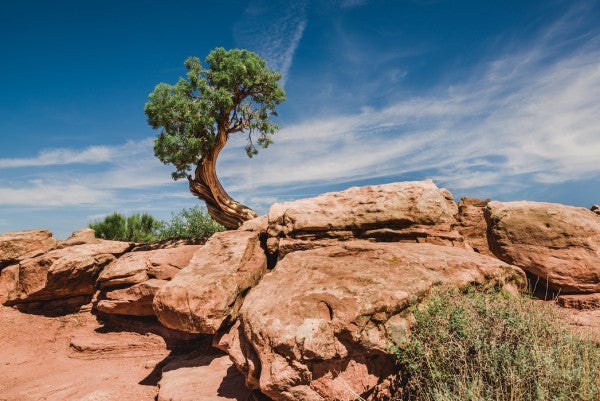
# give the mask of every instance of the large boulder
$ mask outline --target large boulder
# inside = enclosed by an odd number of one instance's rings
[[[485,219],[483,210],[490,201],[489,199],[484,200],[468,197],[463,197],[458,203],[458,212],[457,219],[458,223],[457,230],[463,237],[465,242],[476,252],[486,255],[493,256],[489,248],[487,240],[487,224]]]
[[[187,267],[182,270],[156,294],[154,301],[154,309],[160,322],[170,328],[190,333],[199,333],[214,334],[224,323],[235,319],[244,296],[249,289],[256,285],[266,271],[266,257],[259,240],[259,234],[251,231],[229,231],[214,234],[194,256]]]
[[[490,202],[485,209],[485,214],[488,225],[488,238],[490,249],[496,257],[508,263],[516,265],[539,278],[539,285],[546,285],[551,289],[564,294],[573,293],[589,293],[600,292],[600,218],[588,209],[550,203],[519,201],[517,202]]]
[[[271,254],[279,253],[280,258],[293,251],[330,245],[330,240],[349,240],[357,238],[381,241],[425,242],[438,244],[463,246],[461,235],[455,230],[457,207],[450,193],[444,189],[440,189],[430,180],[425,181],[403,182],[373,186],[353,187],[343,191],[323,194],[316,197],[275,204],[270,209],[268,215],[268,249]]]
[[[30,230],[18,232],[8,232],[0,235],[0,270],[9,265],[17,263],[22,260],[40,255],[56,248],[58,244],[58,240],[52,236],[51,232],[47,230]]]
[[[245,377],[248,385],[258,389],[276,401],[356,400],[359,394],[367,399],[371,391],[394,372],[395,368],[389,349],[390,342],[401,343],[405,341],[410,320],[407,308],[426,296],[432,287],[446,284],[458,286],[469,284],[504,287],[513,291],[525,287],[526,279],[522,271],[499,260],[455,247],[410,243],[376,243],[365,241],[349,241],[333,246],[289,254],[248,293],[239,312],[238,321],[229,332],[216,337],[216,345],[227,352]]]
[[[63,248],[71,246],[87,244],[94,244],[99,243],[103,240],[95,237],[95,230],[89,228],[85,228],[76,231],[71,234],[65,241],[61,241],[58,246],[59,248]]]
[[[122,256],[104,269],[98,278],[98,287],[102,289],[108,289],[121,286],[141,283],[151,278],[163,280],[169,280],[183,268],[187,266],[195,252],[201,248],[201,245],[184,245],[175,248],[161,249],[149,251],[143,251],[131,252]]]
[[[39,256],[21,261],[16,267],[11,267],[11,281],[2,284],[8,289],[4,290],[8,295],[5,303],[9,305],[38,301],[44,301],[77,297],[94,294],[96,280],[103,267],[131,248],[131,243],[112,241],[103,241],[96,244],[79,245],[51,251]]]
[[[126,288],[118,289],[107,292],[97,304],[96,309],[103,313],[136,316],[153,316],[154,314],[152,303],[155,295],[162,286],[168,282],[165,280],[153,279],[149,279],[145,281]]]

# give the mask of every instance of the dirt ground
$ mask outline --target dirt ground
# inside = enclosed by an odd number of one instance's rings
[[[47,400],[90,401],[103,400],[136,401],[155,400],[159,391],[158,383],[166,366],[186,366],[185,359],[201,356],[210,366],[210,374],[204,376],[202,387],[204,400],[236,400],[251,399],[246,391],[240,391],[239,386],[243,387],[243,379],[228,362],[228,358],[210,346],[210,339],[205,337],[179,339],[164,334],[165,329],[158,326],[141,322],[130,324],[130,331],[119,329],[119,325],[108,327],[102,324],[89,311],[55,317],[24,313],[12,308],[0,306],[0,401],[32,401]],[[215,358],[221,358],[219,363],[209,363]]]

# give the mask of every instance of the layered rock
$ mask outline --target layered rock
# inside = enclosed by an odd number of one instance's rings
[[[152,304],[155,295],[161,287],[168,282],[165,280],[153,279],[149,279],[145,281],[128,287],[107,292],[97,304],[96,309],[105,313],[138,316],[154,316]]]
[[[143,251],[131,252],[119,258],[104,269],[98,278],[98,287],[102,289],[112,288],[127,285],[132,285],[140,283],[152,278],[163,280],[169,280],[183,268],[187,266],[195,252],[201,248],[201,245],[186,245],[174,248],[161,249],[150,251]]]
[[[187,267],[182,270],[156,294],[154,301],[154,310],[161,323],[170,328],[191,333],[199,333],[214,334],[223,324],[236,318],[243,298],[249,289],[256,285],[266,271],[266,257],[259,240],[259,233],[251,231],[229,231],[214,234],[203,247],[195,254]]]
[[[520,201],[518,202],[489,202],[485,209],[485,214],[488,225],[488,238],[490,249],[497,258],[520,267],[539,278],[539,285],[546,285],[551,289],[563,294],[574,293],[589,293],[600,292],[600,218],[594,213],[587,209],[550,203]]]
[[[493,256],[489,248],[487,240],[487,224],[485,219],[483,210],[490,201],[489,199],[484,200],[468,197],[464,197],[458,202],[457,229],[464,239],[465,242],[475,251],[484,255]]]
[[[457,207],[448,190],[438,188],[431,180],[412,182],[404,182],[373,186],[355,187],[339,192],[328,193],[312,198],[274,204],[268,214],[268,249],[271,254],[279,253],[280,259],[291,251],[303,250],[330,245],[332,240],[349,240],[358,238],[379,241],[427,242],[436,244],[464,246],[460,234],[454,229]]]
[[[3,284],[6,288],[7,298],[5,303],[9,305],[37,301],[44,301],[91,295],[96,291],[95,282],[102,268],[130,249],[132,245],[128,243],[115,241],[102,241],[96,244],[88,244],[53,250],[42,255],[22,261],[12,269],[12,280]]]
[[[563,307],[583,310],[588,309],[596,309],[600,308],[600,293],[591,293],[589,294],[581,294],[559,295],[557,298],[557,303]]]
[[[410,243],[376,243],[364,241],[347,241],[334,246],[288,254],[246,297],[239,313],[238,321],[229,332],[217,338],[217,345],[228,352],[250,386],[257,388],[276,401],[283,400],[355,400],[359,394],[366,397],[373,388],[394,372],[394,364],[388,352],[389,341],[405,342],[409,325],[407,307],[419,301],[435,286],[449,284],[460,286],[475,283],[487,286],[503,286],[513,290],[525,287],[525,277],[522,271],[496,259],[455,247]]]
[[[22,260],[40,255],[56,248],[58,244],[58,240],[52,236],[51,232],[47,230],[29,230],[18,232],[8,232],[0,235],[0,270],[5,267],[17,263]]]

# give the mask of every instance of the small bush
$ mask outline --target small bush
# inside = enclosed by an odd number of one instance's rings
[[[160,239],[189,238],[203,239],[210,237],[216,232],[224,231],[226,229],[214,220],[210,215],[199,207],[197,206],[188,209],[184,209],[177,214],[172,214],[171,220],[163,225],[160,230],[159,235]]]
[[[127,217],[121,214],[115,212],[107,216],[102,220],[91,223],[88,226],[96,231],[96,237],[109,240],[114,240],[140,242],[151,242],[158,240],[158,230],[164,225],[161,221],[146,213],[142,214],[134,214]]]
[[[535,401],[600,401],[600,347],[571,333],[548,306],[523,297],[516,297],[500,292],[484,292],[471,289],[465,292],[454,290],[441,290],[432,294],[429,300],[414,309],[413,313],[416,320],[407,343],[394,349],[402,374],[402,390],[396,400],[449,401]]]

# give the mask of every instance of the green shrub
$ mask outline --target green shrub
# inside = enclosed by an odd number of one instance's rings
[[[116,212],[106,216],[103,220],[95,221],[88,226],[96,231],[96,237],[109,240],[114,240],[140,242],[152,242],[158,240],[158,230],[164,225],[161,221],[146,213],[140,214],[136,213],[127,217]]]
[[[214,220],[210,215],[199,207],[197,206],[188,209],[184,209],[177,214],[172,214],[171,220],[163,225],[160,230],[159,236],[161,239],[188,238],[204,239],[211,236],[216,232],[223,231],[226,229]]]
[[[402,390],[397,396],[396,400],[453,401],[535,401],[600,401],[600,346],[573,334],[548,305],[523,297],[515,297],[498,291],[488,292],[470,289],[465,292],[454,290],[441,290],[433,293],[429,299],[412,310],[416,321],[406,344],[394,349],[401,371]]]

